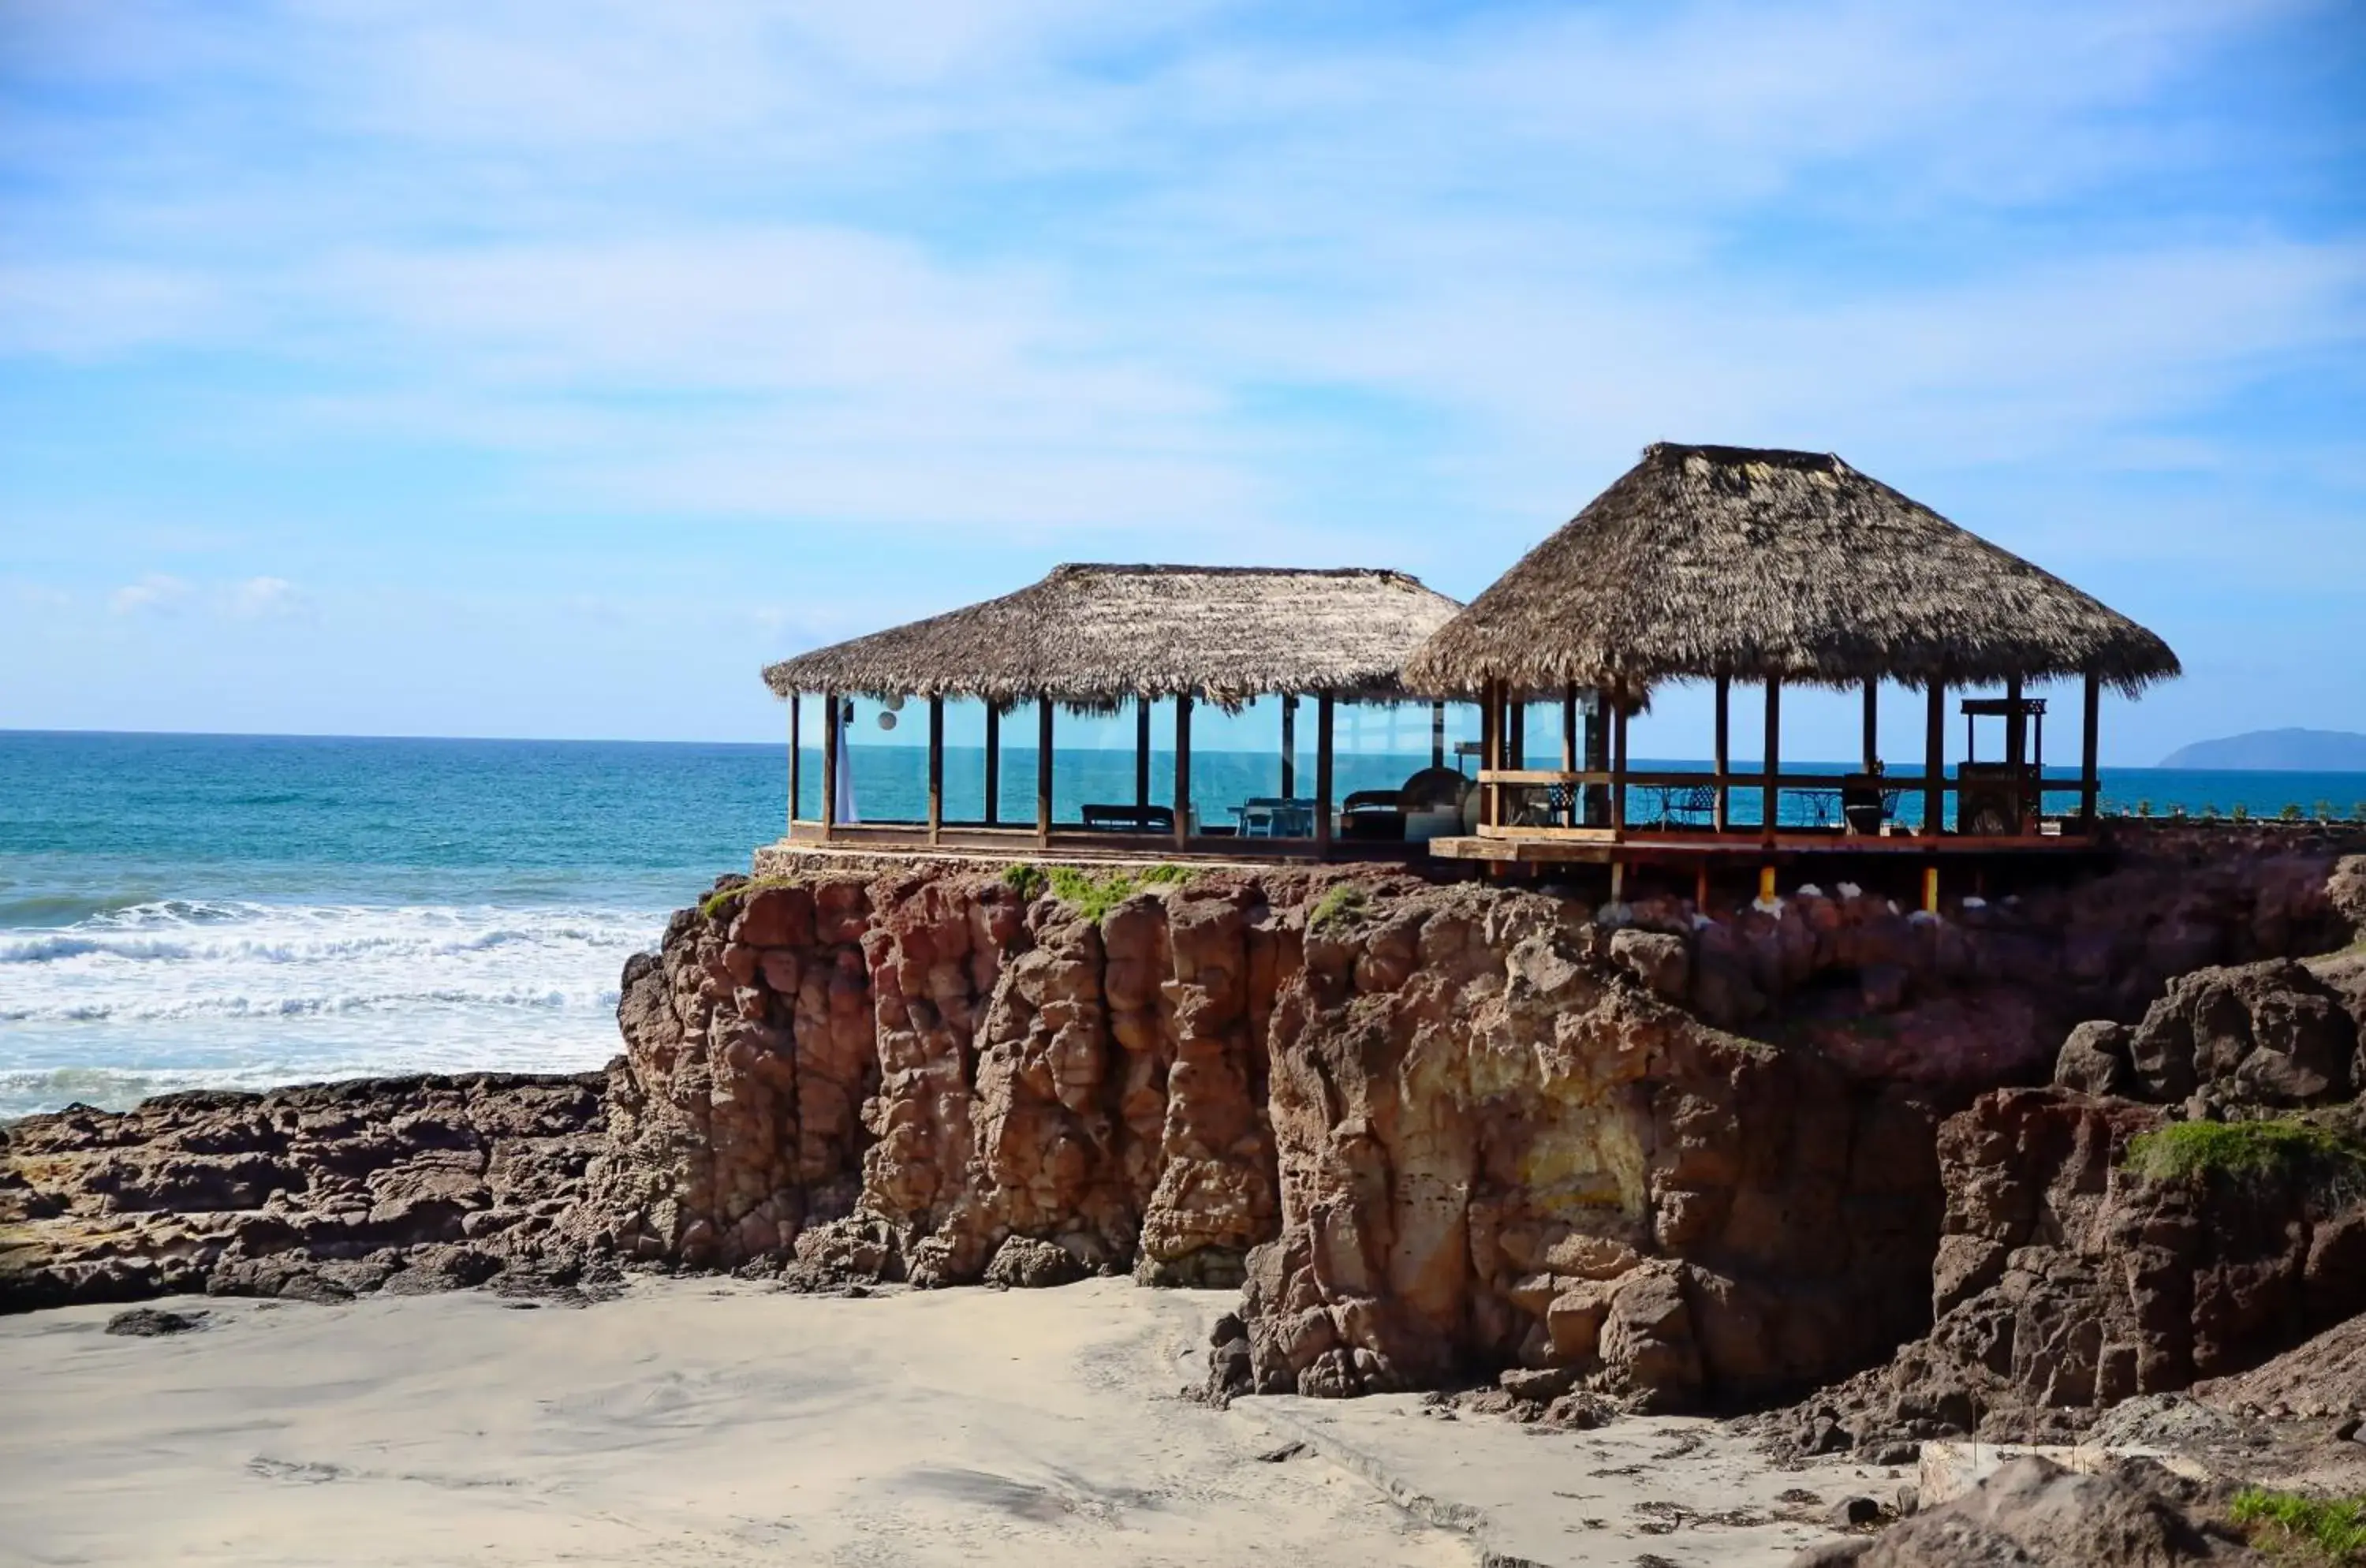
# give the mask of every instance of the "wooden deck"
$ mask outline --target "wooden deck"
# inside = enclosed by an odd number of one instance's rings
[[[1301,864],[1371,863],[1402,864],[1425,859],[1428,845],[1399,841],[1334,839],[1327,848],[1314,840],[1196,834],[1184,839],[1166,833],[1098,830],[1055,823],[1047,835],[1030,826],[947,823],[933,832],[927,824],[915,822],[838,824],[825,831],[821,822],[799,820],[780,845],[783,849],[868,852],[948,852],[1005,860],[1074,859],[1105,863]]]
[[[1855,857],[1924,861],[1975,856],[2074,857],[2105,852],[2099,837],[2072,833],[2000,836],[1956,835],[1855,835],[1831,831],[1779,831],[1770,839],[1752,829],[1728,833],[1634,830],[1619,835],[1607,829],[1483,828],[1476,834],[1433,840],[1426,848],[1436,857],[1501,864],[1520,862],[1601,864],[1701,863],[1787,864],[1805,859]]]

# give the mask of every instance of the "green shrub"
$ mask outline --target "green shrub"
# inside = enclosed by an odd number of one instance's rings
[[[2311,1549],[2334,1563],[2352,1563],[2366,1555],[2366,1497],[2319,1498],[2252,1487],[2236,1494],[2230,1510],[2232,1520],[2251,1529],[2254,1542],[2272,1548],[2293,1546]]]
[[[2303,812],[2298,803],[2286,803],[2279,813],[2280,819],[2285,822],[2300,822],[2303,818]]]
[[[2140,799],[2136,805],[2136,812],[2139,818],[2148,818],[2152,814],[2152,802],[2148,799]]]
[[[2313,814],[2317,822],[2324,823],[2331,821],[2333,818],[2333,810],[2331,801],[2325,799],[2320,799],[2315,802]]]
[[[2208,803],[2203,807],[2203,816],[2204,820],[2214,822],[2217,820],[2220,815],[2219,807],[2214,803]]]
[[[2295,1174],[2327,1178],[2353,1177],[2366,1168],[2366,1150],[2331,1132],[2293,1119],[2231,1122],[2191,1122],[2170,1123],[2130,1139],[2122,1168],[2129,1173],[2149,1182],[2170,1182],[2209,1179],[2246,1181]]]
[[[1352,924],[1360,919],[1369,906],[1369,896],[1363,887],[1351,883],[1339,883],[1327,889],[1317,901],[1310,914],[1308,924],[1310,930],[1319,930],[1336,924]]]
[[[2249,818],[2249,811],[2247,804],[2238,802],[2232,807],[2231,814],[2232,820],[2237,823],[2247,822]]]
[[[1146,886],[1166,885],[1180,885],[1188,883],[1195,874],[1190,868],[1170,863],[1160,863],[1141,873],[1141,882]]]
[[[1042,867],[1027,863],[1015,863],[1005,868],[1000,876],[1001,885],[1014,892],[1022,902],[1031,903],[1046,890],[1050,879]]]

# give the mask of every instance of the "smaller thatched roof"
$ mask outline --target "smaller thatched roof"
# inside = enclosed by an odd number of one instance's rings
[[[2176,656],[2158,637],[2058,579],[1825,453],[1662,444],[1474,600],[1408,661],[1406,682],[1424,690],[1473,692],[1491,680],[1535,690],[1572,682],[1634,695],[1661,682],[1715,676],[1846,686],[1872,678],[1961,685],[2094,673],[2131,695],[2150,682],[2180,673]]]
[[[945,614],[801,655],[768,667],[764,679],[776,694],[834,691],[851,694],[975,697],[1004,706],[1045,696],[1072,708],[1106,709],[1127,698],[1161,699],[1186,694],[1232,708],[1265,694],[1329,692],[1369,698],[1403,695],[1397,678],[1406,656],[1460,607],[1408,575],[1386,570],[1065,564],[1027,589]]]

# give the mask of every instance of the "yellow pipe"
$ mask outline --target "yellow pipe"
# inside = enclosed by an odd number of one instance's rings
[[[1939,871],[1935,863],[1924,866],[1922,881],[1922,908],[1925,912],[1937,913],[1939,906]]]
[[[1759,899],[1761,903],[1771,904],[1776,900],[1776,868],[1771,865],[1762,866],[1759,883]]]

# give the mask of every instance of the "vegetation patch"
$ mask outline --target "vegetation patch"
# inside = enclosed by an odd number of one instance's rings
[[[699,906],[702,915],[709,920],[726,919],[738,909],[746,898],[760,892],[799,886],[799,879],[790,876],[774,876],[749,880],[718,889],[707,896]]]
[[[2250,1532],[2253,1544],[2277,1554],[2345,1564],[2366,1562],[2366,1497],[2320,1498],[2253,1487],[2236,1494],[2229,1516]]]
[[[1327,889],[1317,901],[1310,913],[1308,926],[1309,931],[1322,930],[1336,925],[1350,925],[1359,922],[1369,910],[1369,896],[1364,888],[1352,883],[1339,883]]]
[[[2328,1179],[2355,1176],[2366,1168],[2366,1149],[2328,1130],[2293,1119],[2231,1122],[2194,1122],[2172,1123],[2131,1138],[2122,1168],[2129,1173],[2150,1182],[2177,1182],[2210,1179],[2244,1182],[2295,1176]]]
[[[1076,867],[1021,864],[1007,867],[1001,876],[1002,883],[1028,903],[1048,892],[1085,918],[1098,922],[1124,901],[1145,889],[1186,884],[1193,874],[1187,868],[1170,864],[1155,865],[1141,872],[1109,871],[1097,874]]]

